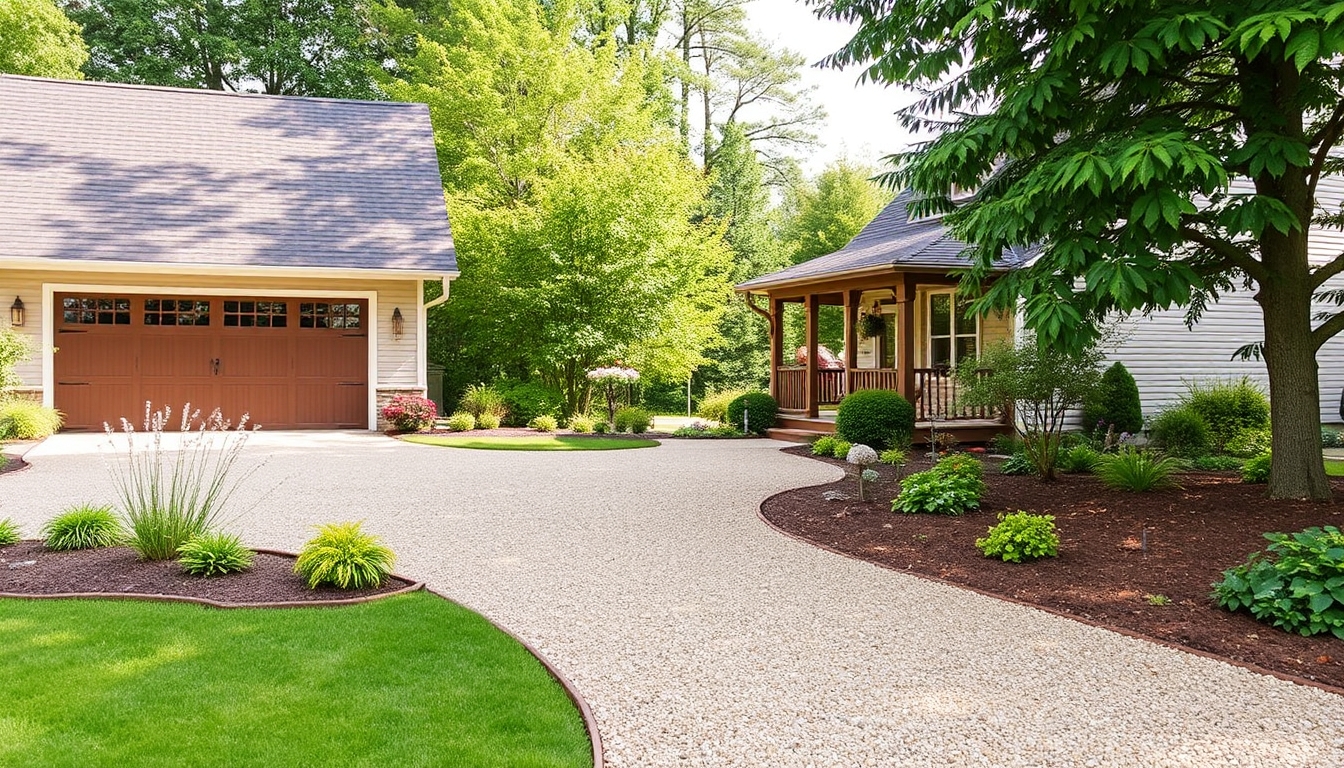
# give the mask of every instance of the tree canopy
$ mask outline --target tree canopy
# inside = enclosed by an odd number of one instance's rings
[[[65,79],[82,79],[81,68],[88,57],[88,49],[82,38],[79,25],[67,18],[53,0],[5,0],[0,6],[0,72],[14,74]]]
[[[1116,315],[1186,305],[1193,321],[1220,293],[1244,287],[1255,291],[1265,319],[1264,353],[1274,405],[1273,496],[1329,496],[1320,456],[1316,349],[1344,326],[1344,312],[1313,323],[1313,295],[1340,305],[1344,294],[1325,290],[1325,281],[1344,270],[1344,253],[1321,265],[1308,262],[1309,227],[1344,224],[1337,202],[1324,208],[1315,197],[1322,177],[1342,170],[1334,152],[1344,128],[1344,4],[1322,0],[1213,0],[1205,3],[1152,0],[1023,0],[1009,4],[979,0],[829,0],[819,4],[819,14],[859,24],[855,37],[828,61],[835,66],[859,65],[868,79],[919,87],[925,95],[899,117],[907,128],[935,135],[895,158],[888,183],[912,187],[926,195],[916,213],[945,212],[953,232],[971,245],[974,263],[965,287],[985,291],[979,307],[1012,305],[1023,296],[1026,321],[1047,344],[1076,346],[1089,340],[1088,329]],[[1008,246],[1039,247],[1041,256],[1032,266],[985,285],[999,255]],[[960,189],[978,190],[971,202],[955,207],[951,197]]]

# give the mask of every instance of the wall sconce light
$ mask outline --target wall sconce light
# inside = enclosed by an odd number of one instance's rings
[[[394,339],[401,339],[404,333],[404,318],[399,307],[394,309],[392,316],[392,331]]]
[[[24,325],[25,321],[25,308],[24,304],[20,298],[16,296],[14,301],[10,308],[10,315],[11,325],[15,327],[20,327]]]

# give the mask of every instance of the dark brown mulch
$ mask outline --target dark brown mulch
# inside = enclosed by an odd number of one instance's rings
[[[1344,482],[1333,480],[1337,500],[1329,503],[1266,500],[1263,486],[1245,485],[1233,474],[1193,473],[1179,477],[1184,489],[1142,494],[1111,491],[1090,476],[1064,476],[1056,483],[999,474],[996,460],[987,460],[985,478],[989,489],[981,511],[957,517],[891,513],[890,502],[899,489],[896,469],[880,466],[881,479],[871,486],[877,502],[825,501],[821,493],[832,489],[858,496],[852,468],[839,461],[819,459],[848,469],[851,476],[840,482],[783,492],[762,503],[762,516],[784,531],[820,545],[895,569],[935,578],[1214,655],[1344,689],[1344,642],[1331,636],[1302,637],[1216,607],[1208,595],[1221,574],[1267,544],[1262,533],[1328,525],[1344,527]],[[1061,542],[1059,556],[1025,565],[986,559],[974,545],[1000,513],[1020,510],[1055,515]],[[1172,601],[1168,606],[1149,606],[1147,595],[1164,595]],[[810,455],[806,446],[786,449],[789,454]],[[907,472],[928,468],[927,460],[907,467]]]
[[[140,561],[132,550],[122,547],[64,552],[49,551],[38,541],[28,540],[0,548],[0,593],[43,595],[48,594],[79,593],[171,595],[206,599],[224,603],[317,602],[371,597],[407,588],[412,582],[392,577],[378,589],[346,590],[323,587],[311,591],[293,571],[294,558],[259,552],[252,568],[245,572],[206,578],[187,575],[175,561]]]
[[[26,462],[17,457],[0,454],[0,475],[19,470],[28,466]]]

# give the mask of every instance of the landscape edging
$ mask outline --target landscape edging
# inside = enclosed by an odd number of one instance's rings
[[[826,483],[785,490],[771,495],[757,505],[755,516],[769,528],[786,537],[818,549],[889,571],[972,592],[989,598],[1032,609],[1097,628],[1226,664],[1300,685],[1313,688],[1344,697],[1344,688],[1293,674],[1265,668],[1255,664],[1236,660],[1176,642],[1147,635],[1124,628],[1111,626],[1073,614],[910,570],[904,570],[825,545],[777,526],[765,516],[763,509],[766,504],[777,497],[796,490],[823,487]]]

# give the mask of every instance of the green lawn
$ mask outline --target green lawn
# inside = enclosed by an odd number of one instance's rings
[[[1344,461],[1330,460],[1326,460],[1324,464],[1327,475],[1334,476],[1344,476]]]
[[[86,766],[300,766],[591,766],[589,743],[579,713],[542,666],[525,649],[477,615],[433,595],[418,593],[357,606],[334,608],[219,610],[190,605],[123,601],[0,601],[0,765]]]
[[[431,445],[492,450],[543,451],[613,450],[652,447],[660,444],[656,440],[632,437],[604,437],[569,435],[546,435],[515,437],[474,437],[468,434],[458,435],[416,435],[404,437],[406,441]]]

